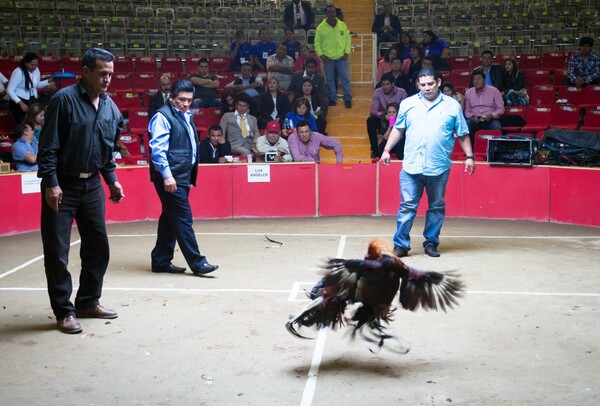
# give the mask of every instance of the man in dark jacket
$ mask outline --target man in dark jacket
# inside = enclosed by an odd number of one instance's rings
[[[219,266],[209,264],[206,258],[200,253],[192,225],[192,213],[188,198],[191,186],[195,186],[198,169],[199,158],[198,135],[189,110],[193,99],[194,91],[193,84],[187,80],[178,80],[171,89],[169,102],[159,109],[151,119],[149,125],[150,140],[149,145],[151,153],[150,175],[162,205],[162,212],[158,222],[157,241],[151,255],[153,272],[182,273],[186,268],[174,266],[172,262],[176,240],[192,272],[196,275],[202,275],[215,271]]]
[[[297,29],[302,29],[306,30],[314,28],[314,15],[311,4],[310,2],[298,0],[292,0],[292,2],[285,7],[283,20],[286,27]]]
[[[377,34],[377,43],[386,42],[398,42],[399,40],[398,36],[402,30],[400,21],[398,17],[392,14],[392,5],[389,1],[384,4],[384,9],[383,13],[376,15],[376,16],[372,25],[372,32]]]
[[[494,59],[494,53],[490,50],[484,50],[481,55],[481,65],[474,69],[473,68],[473,72],[480,70],[485,74],[486,80],[485,84],[489,86],[493,86],[500,91],[503,91],[504,86],[503,81],[503,77],[502,66],[498,64],[493,63]],[[469,87],[473,87],[473,82],[471,79]]]

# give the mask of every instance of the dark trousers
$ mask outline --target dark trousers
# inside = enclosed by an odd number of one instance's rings
[[[14,117],[17,124],[20,124],[23,120],[26,115],[26,111],[25,113],[21,108],[20,105],[11,100],[9,102],[9,107]],[[21,102],[22,101],[29,106],[34,103],[37,103],[37,99],[32,97],[28,100],[24,99],[21,98]]]
[[[469,130],[469,135],[471,143],[473,150],[475,147],[475,133],[479,130],[501,130],[502,127],[500,121],[497,119],[493,119],[489,121],[485,122],[477,122],[469,118],[467,122]]]
[[[105,223],[105,194],[98,173],[87,180],[74,177],[59,177],[59,183],[63,193],[57,214],[45,203],[43,189],[41,194],[42,198],[41,228],[44,256],[44,264],[51,306],[56,317],[61,319],[78,308],[87,308],[97,305],[101,296],[103,280],[109,261],[109,246]],[[74,219],[76,221],[81,240],[80,250],[81,270],[78,289],[74,305],[70,300],[72,289],[71,275],[68,270],[71,230]]]
[[[153,267],[169,267],[173,258],[176,241],[177,242],[188,265],[193,268],[201,266],[207,259],[200,253],[192,225],[193,225],[192,213],[188,198],[189,196],[190,187],[186,187],[178,186],[176,191],[172,193],[166,192],[162,182],[153,182],[162,205],[162,212],[159,218],[156,244],[151,254],[152,264]]]
[[[381,130],[381,118],[372,115],[367,118],[367,130],[370,143],[371,150],[373,155],[377,154],[378,150],[378,134]]]

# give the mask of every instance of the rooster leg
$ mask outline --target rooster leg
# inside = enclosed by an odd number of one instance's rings
[[[410,346],[408,343],[404,343],[400,337],[396,335],[388,333],[388,329],[381,325],[379,318],[369,323],[369,330],[378,340],[377,348],[374,350],[369,347],[369,352],[376,354],[387,344],[385,348],[393,352],[400,354],[407,354],[410,350]],[[370,339],[371,342],[377,342],[377,340]]]

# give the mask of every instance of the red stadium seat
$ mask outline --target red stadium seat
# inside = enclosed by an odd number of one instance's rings
[[[558,85],[562,85],[564,80],[567,78],[567,70],[565,69],[557,69],[555,70],[554,70],[552,75],[553,77],[553,81],[552,79],[553,84]]]
[[[523,70],[528,69],[538,69],[542,67],[542,55],[537,53],[521,53],[519,57],[518,65],[519,69]]]
[[[151,56],[145,56],[141,57],[136,57],[135,62],[135,70],[138,72],[154,72],[158,71],[157,62],[155,57]]]
[[[42,75],[46,75],[54,73],[62,72],[59,58],[55,56],[39,56],[39,70]],[[76,71],[77,72],[80,70]]]
[[[13,134],[15,130],[16,124],[14,116],[10,110],[0,110],[0,133],[6,133]]]
[[[207,134],[208,128],[212,125],[219,124],[222,116],[221,111],[221,107],[210,107],[198,110],[198,113],[193,116],[194,121],[201,138],[204,138]],[[203,132],[200,134],[201,130]]]
[[[151,72],[131,72],[131,78],[132,86],[135,91],[144,92],[150,89],[157,89],[159,86],[158,79],[155,73]]]
[[[518,116],[522,118],[527,122],[527,106],[506,106],[504,116]],[[502,131],[506,133],[509,132],[516,132],[520,131],[522,126],[503,126]]]
[[[583,99],[583,90],[581,87],[571,86],[557,86],[558,92],[557,98],[564,101],[562,102],[563,104],[565,99],[567,103],[577,105],[581,104]]]
[[[230,63],[227,57],[210,57],[209,60],[209,66],[212,71],[219,72],[225,72],[230,70]]]
[[[530,106],[549,106],[553,104],[556,98],[556,94],[555,89],[553,85],[542,85],[538,86],[532,86],[530,93]]]
[[[131,91],[116,91],[111,93],[111,97],[116,104],[120,110],[127,110],[130,108],[142,108],[141,100],[138,94]]]
[[[551,76],[550,71],[546,69],[523,69],[525,76],[525,81],[526,87],[530,87],[540,85],[546,85],[550,84],[550,80]]]
[[[4,73],[9,79],[10,75],[14,69],[18,67],[19,63],[19,62],[8,56],[0,56],[0,72]]]
[[[579,110],[576,106],[565,104],[556,104],[552,107],[551,114],[550,127],[555,128],[567,130],[576,130],[579,126],[580,115]]]
[[[450,77],[449,79],[455,89],[458,88],[469,88],[472,70],[468,69],[453,69],[450,73]]]
[[[502,130],[478,130],[474,135],[474,145],[473,149],[475,157],[475,160],[482,161],[487,161],[487,151],[488,139],[495,137],[502,136]]]
[[[457,139],[456,137],[454,141],[454,146],[452,151],[450,155],[451,160],[456,161],[464,160],[466,157],[462,148],[460,144]]]
[[[555,70],[563,70],[567,68],[567,61],[566,56],[568,55],[564,52],[558,52],[547,52],[543,54],[542,59],[542,68],[546,69]]]
[[[109,86],[110,91],[127,91],[131,92],[133,90],[131,78],[129,73],[120,73],[118,74],[114,73],[111,82]]]
[[[129,121],[128,125],[130,134],[135,134],[141,136],[145,135],[148,131],[148,126],[150,117],[146,108],[129,108],[128,111]]]
[[[61,59],[61,64],[63,72],[74,73],[79,73],[81,70],[82,57],[78,56],[63,56]]]
[[[5,162],[12,162],[12,146],[14,142],[13,140],[7,137],[0,139],[0,160],[4,161]]]
[[[581,102],[579,105],[580,108],[590,107],[600,105],[600,85],[588,85],[583,88],[583,93]]]
[[[115,71],[121,73],[130,72],[134,71],[134,62],[132,57],[128,56],[117,56],[114,65]]]
[[[548,106],[546,107],[541,107],[530,105],[527,110],[527,124],[521,128],[521,131],[527,133],[534,135],[549,128],[552,112],[552,108]]]
[[[450,70],[459,69],[465,70],[466,69],[471,69],[471,57],[467,55],[463,56],[450,56],[449,58]]]
[[[162,72],[169,72],[177,74],[183,72],[183,63],[181,57],[175,56],[171,56],[162,58],[160,63]]]
[[[580,129],[584,131],[589,131],[600,132],[600,103],[594,107],[595,108],[590,107],[586,109],[583,120],[583,124]]]

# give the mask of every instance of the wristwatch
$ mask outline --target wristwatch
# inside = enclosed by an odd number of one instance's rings
[[[473,156],[466,156],[467,161],[469,159],[474,160],[475,157]]]

